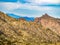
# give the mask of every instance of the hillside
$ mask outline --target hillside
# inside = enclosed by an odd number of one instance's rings
[[[29,22],[22,18],[16,19],[9,16],[2,12],[0,12],[0,45],[53,45],[51,44],[56,45],[57,45],[57,41],[58,43],[58,45],[60,45],[59,41],[60,43],[60,20],[56,18],[54,18],[50,16],[47,15],[49,14],[46,14],[41,17],[34,18],[36,19],[32,22],[32,21]]]

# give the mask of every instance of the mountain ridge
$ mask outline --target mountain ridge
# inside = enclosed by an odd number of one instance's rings
[[[7,15],[13,18],[20,19],[18,18],[23,18],[27,21],[34,21],[34,17],[30,17],[24,16],[18,16],[14,14],[10,14],[8,13]]]
[[[30,22],[23,19],[23,20],[16,19],[8,16],[8,15],[5,14],[6,13],[0,12],[0,31],[1,33],[0,33],[1,34],[0,37],[1,37],[2,34],[4,38],[3,39],[5,40],[6,39],[7,40],[7,43],[4,43],[4,41],[2,39],[1,42],[3,41],[3,43],[1,43],[1,45],[3,44],[9,45],[9,40],[11,45],[13,44],[15,44],[15,45],[41,45],[42,43],[43,45],[48,44],[48,45],[51,44],[51,45],[54,44],[55,45],[57,42],[60,42],[60,33],[59,32],[60,32],[60,22],[59,21],[60,21],[60,20],[57,19],[56,18],[50,17],[50,18],[46,18],[50,16],[48,16],[45,14],[45,16],[43,18],[42,17],[41,18],[39,17],[39,18],[37,18],[37,20],[36,19],[34,21],[31,21]],[[45,17],[46,15],[47,17]],[[43,44],[44,42],[45,44]],[[13,43],[13,42],[15,42]],[[59,22],[59,23],[58,23]],[[1,39],[1,38],[0,38]]]

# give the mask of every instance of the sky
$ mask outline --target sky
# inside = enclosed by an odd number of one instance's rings
[[[60,0],[0,0],[0,11],[7,13],[15,14],[16,15],[21,16],[34,17],[39,17],[45,14],[46,13],[51,16],[53,17],[60,18]]]

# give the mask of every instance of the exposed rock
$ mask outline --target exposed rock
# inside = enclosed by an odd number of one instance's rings
[[[23,18],[19,18],[18,20],[22,21],[20,20],[25,21],[27,21]]]
[[[10,17],[2,12],[0,12],[0,33],[5,36],[3,37],[12,42],[14,42],[15,45],[40,45],[42,43],[53,43],[60,42],[60,32],[59,34],[60,30],[59,31],[60,27],[60,23],[59,25],[58,21],[59,23],[58,19],[48,16],[48,14],[46,14],[43,16],[35,19],[35,20],[33,23],[32,21],[30,22],[27,21],[22,18],[19,20],[13,19],[15,18]],[[8,45],[8,43],[3,43],[6,45]],[[49,17],[49,18],[48,19],[48,17]]]
[[[60,35],[60,27],[59,29],[60,25],[60,20],[56,18],[54,18],[50,16],[47,14],[46,14],[41,17],[37,18],[38,21],[37,22],[41,23],[41,25],[45,28],[49,28],[50,29],[59,35]],[[58,24],[58,22],[59,22],[59,23]]]

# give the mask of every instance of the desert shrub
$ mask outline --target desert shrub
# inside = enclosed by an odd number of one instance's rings
[[[12,41],[7,38],[2,34],[0,34],[0,45],[13,45],[15,44],[12,42],[10,42]]]

